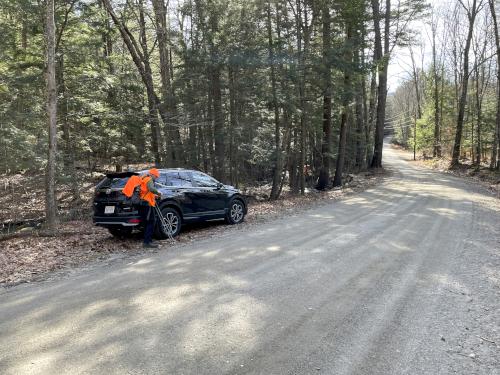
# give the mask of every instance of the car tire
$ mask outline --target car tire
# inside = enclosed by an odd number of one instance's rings
[[[177,210],[173,208],[169,207],[164,207],[160,209],[163,216],[167,221],[171,223],[173,231],[172,233],[172,237],[176,236],[180,233],[182,222],[181,216]],[[155,237],[162,240],[169,238],[168,234],[164,231],[159,217],[156,218]]]
[[[133,229],[130,227],[116,226],[118,227],[109,227],[107,228],[109,232],[113,237],[122,239],[125,238],[129,238],[132,234]]]
[[[245,215],[245,207],[243,202],[239,199],[235,199],[230,202],[227,215],[226,216],[226,222],[229,224],[233,225],[238,224],[244,221]]]

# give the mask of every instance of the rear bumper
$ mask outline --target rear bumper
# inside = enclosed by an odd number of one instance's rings
[[[94,224],[98,226],[109,227],[116,226],[133,227],[140,226],[142,222],[141,217],[133,215],[135,216],[120,217],[98,216],[94,216],[93,219]]]

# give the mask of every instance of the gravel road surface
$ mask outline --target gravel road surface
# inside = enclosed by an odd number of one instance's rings
[[[406,154],[386,146],[385,163],[394,173],[377,187],[339,201],[266,223],[228,232],[222,236],[132,259],[122,259],[110,265],[95,266],[59,280],[23,285],[0,290],[0,374],[360,374],[500,374],[500,210],[497,199],[481,188],[455,177],[416,167],[405,160]]]

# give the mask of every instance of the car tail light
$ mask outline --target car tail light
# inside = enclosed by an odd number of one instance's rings
[[[141,220],[139,219],[130,219],[129,218],[128,223],[140,223]]]

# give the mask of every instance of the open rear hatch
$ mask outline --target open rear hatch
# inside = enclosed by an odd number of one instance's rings
[[[132,176],[140,174],[135,172],[120,172],[118,173],[107,173],[105,178],[98,184],[95,190],[94,203],[94,221],[97,225],[110,226],[122,225],[123,226],[137,226],[140,222],[138,208],[133,202],[124,195],[122,191],[128,180]]]
[[[97,185],[95,192],[94,202],[100,204],[108,204],[114,203],[118,204],[127,201],[127,197],[121,192],[129,178],[134,175],[140,175],[135,172],[121,172],[119,173],[107,173],[105,178]]]

